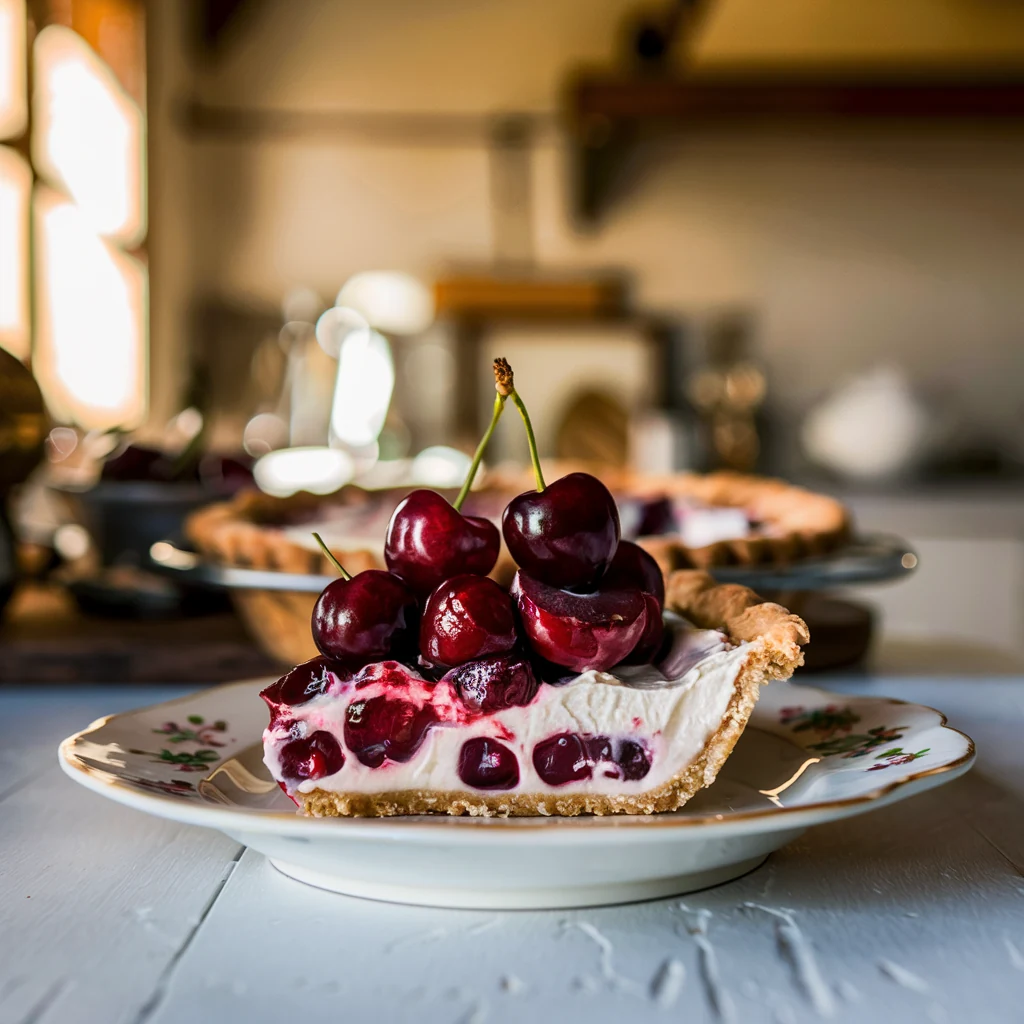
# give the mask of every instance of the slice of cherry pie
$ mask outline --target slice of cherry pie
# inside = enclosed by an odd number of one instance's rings
[[[808,639],[805,623],[778,605],[764,602],[746,588],[715,584],[705,573],[678,570],[668,580],[665,607],[666,638],[654,663],[568,672],[518,648],[469,661],[444,673],[387,659],[351,669],[319,657],[296,668],[262,692],[272,716],[264,735],[265,760],[274,778],[304,812],[318,816],[442,813],[481,815],[565,815],[674,811],[712,782],[745,727],[762,684],[789,676],[802,661],[801,647]]]

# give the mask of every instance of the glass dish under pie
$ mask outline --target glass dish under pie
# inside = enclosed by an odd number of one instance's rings
[[[447,677],[435,682],[394,661],[379,662],[353,674],[329,669],[322,659],[292,671],[262,692],[272,715],[264,736],[265,763],[276,781],[304,812],[315,816],[381,816],[432,813],[487,815],[643,814],[676,810],[714,780],[745,727],[764,683],[788,678],[803,659],[801,647],[809,638],[804,622],[781,606],[763,601],[747,588],[717,584],[705,573],[685,569],[669,577],[665,604],[675,639],[658,665],[587,672],[556,685],[547,682],[498,706],[481,707],[472,690]]]

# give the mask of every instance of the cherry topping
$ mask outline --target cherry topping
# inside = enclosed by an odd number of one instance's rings
[[[539,492],[526,492],[510,501],[503,515],[502,531],[510,553],[519,566],[535,578],[556,587],[589,588],[598,582],[611,563],[619,543],[620,527],[617,508],[610,492],[597,478],[585,473],[573,473],[559,479]]]
[[[450,682],[465,706],[472,711],[488,713],[529,704],[537,692],[538,683],[528,660],[517,652],[486,657],[467,662],[451,670],[443,677],[443,681]]]
[[[445,580],[457,574],[476,574],[485,576],[494,568],[500,549],[500,535],[495,525],[485,518],[461,515],[460,510],[470,491],[478,469],[504,408],[507,396],[499,386],[499,364],[495,361],[496,394],[491,421],[479,443],[459,494],[451,505],[439,495],[429,490],[415,490],[397,507],[388,526],[385,545],[385,559],[388,567],[403,577],[423,599]]]
[[[601,762],[615,766],[612,770],[603,772],[607,777],[638,781],[647,775],[651,766],[649,755],[640,743],[629,739],[614,741],[605,736],[584,736],[569,732],[558,734],[538,743],[533,752],[534,767],[542,781],[554,787],[592,778],[593,768]]]
[[[342,577],[325,587],[316,602],[312,615],[312,637],[321,653],[334,660],[361,663],[391,657],[400,658],[414,653],[418,610],[416,597],[405,583],[394,574],[376,569],[366,570],[353,577],[348,574],[318,535],[314,533],[314,537],[326,555],[336,566]]]
[[[553,736],[535,745],[532,757],[535,770],[542,781],[552,786],[562,785],[591,778],[593,765],[590,759],[585,742],[578,734],[568,732]]]
[[[293,781],[316,780],[336,773],[341,770],[345,762],[344,756],[336,740],[329,732],[318,730],[304,738],[293,740],[282,747],[280,753],[282,777]]]
[[[261,692],[260,696],[268,705],[271,715],[270,723],[272,727],[283,715],[284,708],[304,703],[326,692],[331,683],[332,673],[344,679],[350,678],[350,674],[345,668],[321,656],[318,656],[297,666]]]
[[[640,638],[633,649],[623,660],[625,664],[646,664],[656,661],[662,650],[666,646],[665,637],[665,629],[661,607],[655,597],[646,592],[643,596],[647,607],[647,616],[645,628]]]
[[[357,700],[347,707],[344,728],[345,743],[361,763],[372,768],[380,767],[386,761],[407,762],[416,754],[424,739],[429,728],[436,723],[437,717],[429,705],[421,708],[410,702],[381,695],[364,700]]]
[[[635,587],[647,594],[653,595],[657,600],[660,611],[664,606],[665,591],[664,578],[660,568],[654,558],[640,546],[630,541],[621,541],[602,584],[609,587]]]
[[[477,575],[458,575],[440,585],[427,601],[420,627],[420,652],[427,661],[447,668],[487,655],[508,652],[516,643],[515,619],[509,595],[491,578]]]
[[[398,505],[388,525],[384,553],[389,569],[401,576],[418,595],[424,597],[447,579],[459,573],[470,573],[485,576],[495,566],[500,548],[500,535],[494,524],[481,517],[464,516],[437,492],[421,489],[411,493]]]
[[[633,650],[643,634],[647,623],[647,603],[640,589],[607,589],[602,587],[593,593],[582,595],[548,586],[519,571],[513,581],[512,595],[516,599],[523,629],[533,650],[543,658],[578,672],[590,670],[605,671],[621,661]]]
[[[458,775],[465,784],[478,789],[492,789],[505,790],[513,788],[518,784],[520,776],[517,758],[509,748],[496,740],[483,737],[474,737],[462,745],[458,761]]]
[[[497,393],[510,398],[520,414],[526,433],[536,484],[536,492],[526,492],[513,499],[505,509],[502,522],[502,531],[510,553],[519,566],[535,578],[552,586],[567,588],[588,588],[597,583],[608,567],[615,553],[621,533],[618,511],[612,495],[598,479],[586,473],[573,473],[545,486],[536,441],[528,412],[514,385],[514,375],[506,359],[495,359],[494,367]]]

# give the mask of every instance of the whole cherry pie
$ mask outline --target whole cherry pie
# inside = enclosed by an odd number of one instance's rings
[[[703,571],[679,570],[665,578],[653,556],[623,536],[619,506],[608,487],[593,475],[575,471],[546,484],[526,412],[506,362],[497,360],[495,417],[478,450],[463,488],[453,501],[427,489],[411,492],[393,510],[384,532],[384,567],[349,572],[316,532],[313,538],[339,575],[315,600],[310,629],[318,653],[262,692],[271,714],[264,736],[265,761],[280,786],[304,812],[315,815],[385,815],[435,812],[482,815],[645,813],[678,809],[701,787],[711,785],[746,724],[762,684],[789,676],[801,662],[808,631],[800,618],[738,586],[717,586]],[[536,487],[510,498],[501,514],[501,532],[490,517],[463,512],[487,440],[508,399],[516,405],[527,427]],[[516,567],[508,586],[492,577],[503,542]]]

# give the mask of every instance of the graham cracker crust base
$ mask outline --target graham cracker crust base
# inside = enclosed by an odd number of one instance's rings
[[[667,582],[666,606],[703,628],[720,628],[735,641],[749,644],[748,654],[735,681],[733,693],[719,727],[707,741],[702,751],[682,772],[661,786],[645,792],[625,795],[534,793],[477,794],[407,790],[372,794],[338,793],[318,789],[295,794],[306,814],[319,817],[344,816],[387,816],[438,813],[479,816],[574,816],[582,814],[646,814],[678,810],[701,789],[712,784],[746,726],[762,686],[775,679],[787,679],[804,660],[800,647],[810,639],[805,622],[779,605],[762,601],[751,589],[733,585],[717,585],[708,574],[693,569],[674,572]]]

